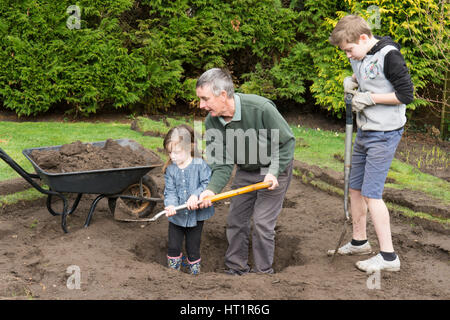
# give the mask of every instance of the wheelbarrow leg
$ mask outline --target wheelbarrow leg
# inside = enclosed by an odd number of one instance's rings
[[[52,194],[48,195],[46,204],[48,210],[53,216],[60,215],[62,216],[61,222],[61,226],[65,233],[68,233],[66,226],[66,221],[67,215],[72,214],[76,209],[79,203],[82,196],[82,195],[83,194],[79,193],[70,210],[68,210],[68,204],[67,200],[63,195],[57,194],[63,201],[63,209],[62,213],[56,212],[52,209],[51,204]]]
[[[69,215],[73,213],[76,209],[79,203],[82,196],[82,193],[79,193],[71,208],[67,213],[67,215]],[[54,216],[59,215],[61,215],[61,213],[58,213],[54,211],[51,207],[51,204],[52,194],[48,195],[46,204],[47,206],[48,211]]]
[[[47,198],[46,204],[47,208],[51,215],[55,216],[60,214],[61,213],[56,213],[51,207],[51,202],[52,196],[50,193]]]
[[[79,193],[77,196],[77,197],[73,204],[71,209],[69,210],[68,215],[72,214],[76,209],[79,203],[82,196],[82,193]]]
[[[99,195],[93,202],[91,206],[90,210],[85,222],[84,226],[85,228],[89,226],[93,213],[99,201],[105,197],[107,196],[105,195]]]
[[[66,227],[66,216],[67,218],[68,208],[67,201],[64,197],[63,199],[63,209],[62,213],[61,226],[64,232],[64,233],[68,233],[68,231]]]

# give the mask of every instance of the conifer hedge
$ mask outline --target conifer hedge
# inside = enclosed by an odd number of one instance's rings
[[[420,91],[432,83],[442,85],[444,79],[441,71],[447,43],[443,50],[437,49],[431,35],[437,32],[448,39],[448,3],[441,7],[442,0],[414,0],[402,1],[386,0],[347,1],[333,0],[320,1],[306,0],[221,0],[56,0],[0,0],[0,108],[12,109],[19,115],[35,115],[47,112],[62,105],[69,111],[85,114],[94,113],[104,108],[123,108],[148,112],[167,110],[178,101],[189,103],[195,100],[195,81],[202,72],[211,67],[226,67],[232,72],[238,91],[260,94],[275,100],[288,100],[303,103],[309,89],[316,104],[339,116],[343,110],[342,79],[352,72],[345,55],[328,43],[328,37],[338,19],[348,13],[358,13],[370,20],[376,17],[374,34],[389,35],[400,43],[416,88]],[[430,25],[428,17],[438,20],[444,14],[445,22]],[[425,99],[417,99],[409,108],[425,104]]]

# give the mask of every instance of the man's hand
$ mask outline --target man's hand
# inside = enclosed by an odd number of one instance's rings
[[[348,92],[352,94],[353,94],[352,105],[352,111],[354,111],[358,112],[362,111],[365,107],[375,105],[375,103],[372,98],[370,92],[359,92],[352,90],[354,91]]]
[[[345,93],[351,93],[358,87],[358,83],[356,82],[352,76],[349,76],[345,78],[343,82],[344,90]]]
[[[213,204],[212,203],[210,200],[204,198],[208,197],[213,196],[216,194],[212,191],[207,189],[201,193],[199,197],[199,200],[203,202],[198,206],[201,208],[201,209],[209,207]]]
[[[172,216],[176,214],[175,206],[171,205],[164,208],[164,209],[166,212],[166,217],[168,217]]]
[[[189,210],[193,210],[198,209],[198,197],[195,195],[191,195],[189,199],[187,201],[187,207]]]
[[[265,175],[264,182],[272,182],[272,186],[267,189],[269,190],[273,190],[279,186],[279,184],[277,178],[273,175],[269,173]]]

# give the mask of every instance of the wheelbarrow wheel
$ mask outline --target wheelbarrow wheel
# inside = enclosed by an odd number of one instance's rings
[[[144,218],[150,215],[153,211],[156,205],[156,202],[129,200],[131,199],[123,199],[123,202],[128,208],[134,214],[139,216],[139,218]],[[147,175],[142,178],[142,196],[146,198],[157,198],[158,196],[157,186],[154,180],[149,176]],[[140,183],[136,183],[129,186],[121,193],[124,195],[140,196]],[[115,198],[114,200],[114,204],[111,203],[113,199],[109,199],[109,206],[115,205]]]

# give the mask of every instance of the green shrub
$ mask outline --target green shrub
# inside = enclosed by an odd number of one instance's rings
[[[381,0],[345,1],[281,0],[104,0],[57,1],[39,0],[0,0],[0,106],[14,110],[19,115],[34,115],[50,111],[61,104],[72,112],[88,114],[107,108],[124,108],[149,112],[164,111],[179,101],[195,104],[195,81],[202,72],[212,67],[227,67],[231,72],[239,92],[262,94],[271,99],[304,103],[311,92],[316,104],[340,117],[344,109],[342,80],[352,72],[345,54],[330,44],[328,38],[334,26],[341,17],[349,13],[357,13],[372,21],[375,13],[370,7],[379,9],[379,22],[373,32],[378,35],[388,35],[400,43],[419,98],[408,106],[409,110],[428,103],[425,90],[433,84],[442,87],[448,66],[448,23],[449,5],[443,0],[411,0],[407,1]],[[68,9],[72,4],[80,8],[80,28],[74,28],[75,13]]]
[[[312,84],[310,89],[318,104],[339,115],[343,112],[344,108],[342,84],[343,78],[351,74],[351,69],[345,54],[338,49],[331,47],[327,40],[334,27],[340,18],[350,13],[360,15],[373,24],[372,28],[375,35],[385,36],[389,35],[402,46],[401,50],[411,74],[415,89],[419,92],[431,84],[442,84],[443,77],[442,66],[448,65],[446,58],[448,54],[448,21],[449,5],[444,6],[444,10],[439,10],[441,0],[422,0],[400,1],[370,0],[356,1],[352,0],[323,2],[308,0],[304,4],[304,9],[301,13],[301,22],[299,31],[305,36],[305,42],[308,46],[315,72],[311,73]],[[427,101],[422,97],[408,105],[408,109],[414,109],[419,106],[428,105]],[[444,44],[443,50],[439,51],[436,40]],[[430,20],[437,22],[430,25]],[[438,24],[444,19],[445,23]],[[437,40],[435,34],[439,35]]]
[[[35,0],[21,1],[0,0],[0,65],[0,93],[4,106],[13,110],[19,115],[34,115],[45,112],[58,103],[66,103],[71,105],[74,112],[91,113],[106,105],[111,105],[117,108],[139,101],[147,85],[145,69],[140,56],[129,52],[122,44],[122,33],[117,16],[132,5],[132,0],[111,1],[78,1],[82,21],[79,29],[75,28],[69,29],[66,23],[72,16],[66,12],[72,1],[39,1]]]
[[[232,73],[238,86],[255,88],[255,79],[260,77],[259,73],[261,64],[272,66],[284,55],[286,55],[295,43],[297,14],[290,9],[282,7],[280,1],[266,0],[225,1],[181,0],[179,1],[143,1],[142,5],[148,6],[149,14],[147,19],[140,20],[137,30],[130,36],[139,53],[145,58],[149,72],[155,75],[150,82],[153,89],[146,96],[148,109],[155,108],[166,108],[178,98],[187,101],[195,100],[195,80],[204,71],[213,67],[227,67]],[[274,90],[274,85],[281,84],[298,95],[298,90],[291,89],[292,83],[285,84],[287,75],[282,75],[274,69],[272,78],[278,81],[270,86],[269,90]],[[280,92],[285,96],[289,95],[280,88]],[[273,97],[279,97],[277,92]],[[244,74],[253,76],[240,76]]]

